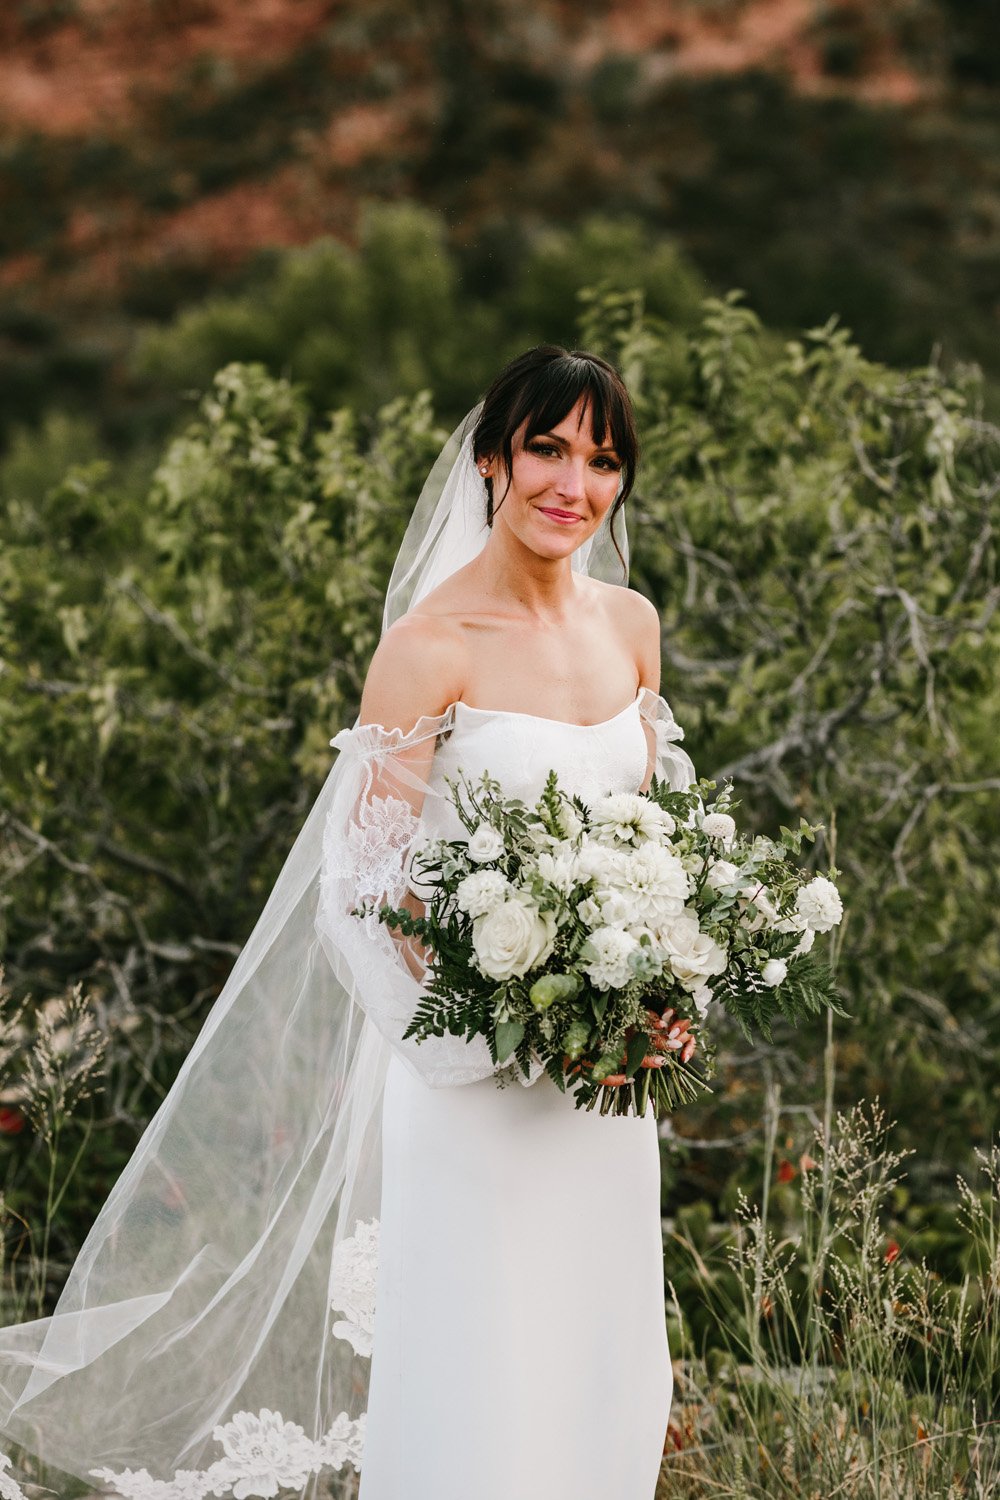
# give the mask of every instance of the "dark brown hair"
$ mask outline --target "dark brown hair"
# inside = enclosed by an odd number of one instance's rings
[[[632,401],[617,369],[601,357],[585,350],[568,350],[555,344],[541,344],[529,349],[508,363],[495,378],[483,398],[483,407],[473,435],[474,458],[495,457],[503,461],[508,483],[500,502],[507,496],[512,476],[512,445],[514,435],[527,418],[523,444],[540,433],[551,431],[569,413],[581,397],[586,398],[594,441],[603,446],[608,429],[622,466],[620,471],[621,489],[610,512],[611,539],[627,576],[627,568],[614,532],[614,519],[633,488],[639,456],[639,444]],[[487,478],[487,523],[492,526],[495,509],[492,479]]]

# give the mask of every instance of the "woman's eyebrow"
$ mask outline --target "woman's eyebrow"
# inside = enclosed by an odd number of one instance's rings
[[[562,447],[569,447],[567,440],[556,434],[549,432],[535,434],[534,436],[538,438],[545,438],[550,440]],[[602,453],[609,452],[617,454],[617,448],[612,444],[606,444],[593,450],[598,453]]]

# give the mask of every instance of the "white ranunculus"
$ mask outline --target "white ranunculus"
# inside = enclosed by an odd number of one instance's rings
[[[517,893],[474,922],[472,940],[478,966],[483,973],[498,980],[505,980],[523,974],[545,960],[551,952],[556,931],[556,921],[553,912],[540,912],[527,895]]]
[[[710,866],[706,878],[706,883],[711,889],[719,890],[734,883],[740,876],[740,868],[731,862],[724,859],[720,859],[713,862]]]
[[[638,948],[637,940],[621,928],[601,927],[591,933],[581,950],[582,967],[597,989],[621,988],[635,976],[628,963],[628,956]]]
[[[726,848],[730,847],[736,834],[736,824],[734,819],[726,813],[714,812],[705,816],[702,825],[702,832],[709,837],[719,839]]]
[[[765,986],[776,987],[783,982],[787,973],[787,964],[785,960],[780,958],[771,958],[766,961],[761,970],[761,977]]]
[[[686,910],[662,929],[660,936],[662,946],[669,959],[672,972],[685,989],[694,991],[709,977],[723,973],[728,965],[725,951],[710,935],[701,931],[696,914],[690,908]]]
[[[481,870],[472,873],[461,880],[456,889],[456,899],[458,908],[473,918],[484,916],[507,898],[513,888],[500,870]]]
[[[485,822],[480,822],[468,842],[468,856],[477,863],[483,863],[499,858],[504,852],[504,842],[500,833]]]
[[[813,931],[824,932],[839,924],[843,915],[843,906],[837,887],[827,877],[817,876],[806,884],[800,887],[796,894],[795,907],[807,927]]]
[[[675,822],[670,814],[646,797],[632,793],[613,793],[595,800],[591,807],[591,836],[601,842],[636,846],[648,840],[657,840],[667,837],[675,831]]]

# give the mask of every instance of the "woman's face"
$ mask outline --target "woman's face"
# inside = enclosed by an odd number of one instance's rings
[[[523,447],[524,423],[513,436],[511,486],[501,502],[507,475],[496,459],[479,461],[479,469],[493,479],[495,500],[494,525],[506,524],[526,546],[541,556],[552,558],[568,556],[596,531],[617,495],[621,464],[608,430],[602,447],[593,438],[589,413],[582,398],[550,432],[537,434]]]

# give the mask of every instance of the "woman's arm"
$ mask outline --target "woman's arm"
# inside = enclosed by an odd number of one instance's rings
[[[429,615],[410,614],[400,617],[382,637],[370,663],[362,695],[359,722],[410,733],[422,716],[439,716],[461,693],[463,682],[461,671],[462,638],[448,620]],[[436,740],[429,738],[401,752],[392,763],[392,771],[402,765],[423,782],[428,778]],[[418,816],[423,800],[413,787],[408,787],[385,767],[373,777],[370,795],[404,797]],[[418,980],[424,976],[430,953],[417,936],[393,933],[406,968]],[[425,903],[409,889],[398,903],[415,916],[425,915]]]
[[[657,609],[645,596],[633,589],[621,589],[627,622],[628,639],[635,655],[640,687],[647,687],[659,695],[661,668],[661,626]],[[644,720],[643,725],[647,740],[648,752],[647,766],[640,791],[648,789],[656,765],[657,743],[655,733],[651,725]]]

